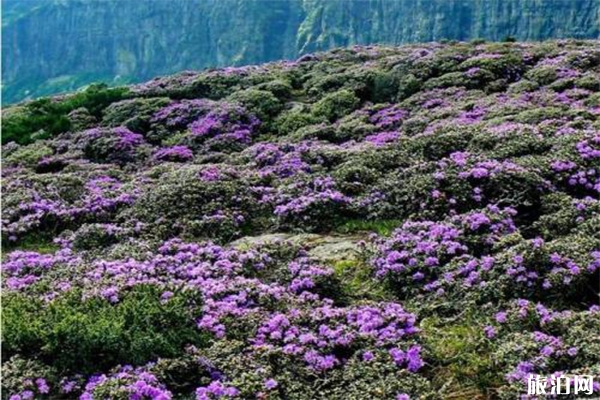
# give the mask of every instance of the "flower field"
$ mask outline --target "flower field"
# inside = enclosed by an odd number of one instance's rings
[[[3,398],[14,400],[43,399],[298,399],[527,399],[527,376],[594,375],[596,393],[600,385],[600,41],[552,41],[540,43],[435,43],[394,47],[364,46],[306,55],[297,60],[244,67],[182,73],[119,89],[95,85],[82,92],[20,104],[3,110],[2,317]],[[311,237],[334,238],[355,249],[319,257]]]

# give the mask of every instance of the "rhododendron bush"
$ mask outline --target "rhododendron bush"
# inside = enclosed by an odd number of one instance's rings
[[[600,46],[598,42],[558,41],[539,44],[499,43],[436,43],[398,47],[353,47],[265,65],[179,74],[124,89],[111,103],[61,116],[72,119],[68,132],[31,132],[24,140],[3,144],[2,284],[3,398],[14,400],[54,398],[107,399],[355,399],[517,398],[527,392],[527,376],[594,375],[600,383],[600,304]],[[317,238],[337,241],[338,245],[317,253]]]

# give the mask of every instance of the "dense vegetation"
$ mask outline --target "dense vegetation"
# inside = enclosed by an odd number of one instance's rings
[[[68,96],[58,101],[47,98],[42,98],[27,103],[20,108],[10,109],[3,118],[2,135],[2,144],[13,141],[22,144],[28,144],[37,139],[44,139],[78,128],[74,119],[76,112],[69,119],[69,114],[78,109],[85,109],[90,116],[97,118],[102,116],[102,112],[108,105],[125,98],[128,91],[126,87],[110,89],[105,84],[96,84],[88,86],[84,91]]]
[[[600,374],[600,307],[598,303],[600,258],[600,43],[592,41],[559,41],[543,43],[436,43],[398,47],[361,47],[307,55],[295,61],[168,76],[127,88],[94,87],[82,93],[25,104],[4,110],[3,181],[3,395],[13,400],[36,398],[124,399],[217,398],[272,399],[514,399],[525,391],[528,374]],[[343,240],[358,251],[316,255],[308,232]],[[291,241],[265,240],[273,233],[287,234]]]
[[[521,41],[569,38],[596,39],[600,37],[600,3],[596,0],[367,0],[194,0],[142,1],[102,0],[3,0],[2,32],[4,47],[2,55],[2,96],[5,104],[52,94],[72,91],[92,82],[103,81],[112,85],[142,82],[156,76],[184,70],[256,64],[281,59],[294,59],[304,54],[358,44],[366,45],[375,43],[392,45],[433,41],[442,38],[466,41],[477,38],[498,41],[510,36]]]

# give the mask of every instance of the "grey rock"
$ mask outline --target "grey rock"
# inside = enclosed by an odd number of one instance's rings
[[[230,244],[234,247],[251,247],[268,243],[281,242],[285,242],[295,246],[301,246],[307,249],[309,256],[326,263],[334,263],[340,260],[356,259],[360,253],[360,248],[358,244],[365,237],[354,235],[333,235],[301,234],[274,233],[257,236],[250,236],[239,239]]]

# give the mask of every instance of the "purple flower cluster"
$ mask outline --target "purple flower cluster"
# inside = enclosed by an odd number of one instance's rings
[[[32,379],[25,379],[23,383],[24,390],[19,393],[10,395],[8,400],[32,400],[36,398],[36,394],[39,396],[44,396],[50,394],[50,387],[47,382],[45,378],[38,378],[34,380]]]
[[[302,159],[306,157],[306,155],[314,145],[309,142],[305,142],[297,145],[293,144],[282,146],[269,143],[259,143],[247,149],[248,154],[252,157],[261,176],[268,176],[272,174],[282,178],[290,177],[300,173],[307,173],[311,172],[311,165]]]
[[[335,181],[330,177],[323,178],[317,178],[307,184],[301,182],[290,187],[295,193],[288,193],[290,189],[289,187],[277,195],[277,206],[275,207],[274,214],[280,217],[284,218],[288,217],[293,218],[309,218],[309,213],[332,208],[343,207],[352,200],[339,191],[335,189]]]
[[[370,121],[378,128],[387,130],[391,130],[399,128],[404,120],[409,116],[409,112],[397,105],[392,105],[384,108],[376,112],[370,116]]]
[[[536,287],[540,286],[546,290],[553,288],[567,288],[577,281],[584,281],[589,277],[593,275],[598,268],[596,259],[597,257],[597,251],[592,251],[587,260],[587,265],[576,262],[568,257],[555,252],[549,254],[548,246],[535,241],[530,244],[529,248],[513,253],[505,273],[516,282],[531,287]],[[543,266],[540,266],[540,259],[543,260]]]
[[[403,290],[409,289],[418,291],[435,292],[439,295],[444,293],[443,285],[460,283],[463,288],[485,284],[481,275],[491,269],[495,262],[493,257],[486,255],[477,257],[499,240],[515,231],[515,227],[512,217],[516,214],[512,208],[501,209],[495,206],[489,206],[484,210],[454,217],[445,223],[430,221],[408,221],[395,231],[389,239],[380,239],[377,248],[377,254],[371,261],[377,277],[390,279]]]
[[[505,366],[509,369],[505,376],[508,383],[520,387],[522,392],[526,388],[530,373],[545,376],[559,376],[569,372],[563,369],[563,365],[579,365],[586,367],[584,360],[590,350],[585,347],[588,343],[587,339],[581,340],[578,334],[574,335],[570,332],[577,321],[583,319],[594,320],[598,314],[597,306],[593,307],[586,311],[574,311],[570,310],[556,311],[546,307],[541,303],[537,303],[524,299],[517,299],[512,302],[507,310],[498,312],[495,317],[496,326],[486,326],[486,332],[494,332],[487,337],[494,342],[503,342],[500,352],[507,352],[501,355],[503,360],[512,360]]]
[[[470,110],[461,112],[456,120],[456,122],[462,125],[469,125],[477,123],[483,120],[487,112],[484,107],[477,106]]]
[[[113,214],[122,206],[131,205],[136,197],[136,189],[130,190],[122,185],[119,180],[105,175],[101,175],[93,178],[84,183],[82,193],[76,198],[67,200],[52,188],[37,188],[25,179],[11,182],[10,186],[14,189],[24,191],[27,197],[15,208],[11,208],[4,213],[2,222],[4,234],[12,241],[46,224],[67,225],[77,221],[87,221],[102,220]]]
[[[215,107],[214,103],[208,100],[202,99],[194,99],[190,100],[183,100],[176,102],[174,102],[156,112],[151,119],[151,123],[163,125],[170,129],[185,129],[193,122],[200,117],[208,113],[211,109]]]
[[[163,244],[154,256],[142,261],[131,259],[87,261],[71,251],[68,246],[51,256],[30,252],[13,252],[4,268],[10,276],[5,289],[42,293],[42,297],[48,301],[61,293],[77,288],[83,289],[83,297],[98,296],[117,304],[122,293],[138,285],[153,285],[162,288],[161,302],[168,303],[175,290],[191,290],[199,292],[203,303],[203,315],[197,320],[198,328],[212,332],[217,339],[225,340],[229,329],[241,329],[239,323],[257,323],[256,335],[248,338],[249,349],[258,356],[266,351],[279,352],[302,362],[310,368],[323,372],[336,367],[342,367],[355,352],[366,360],[370,351],[388,349],[388,361],[416,373],[423,365],[419,345],[411,345],[401,350],[406,341],[418,332],[415,315],[406,311],[397,303],[382,303],[359,306],[339,307],[317,294],[322,282],[332,276],[332,269],[316,264],[302,254],[288,263],[279,282],[268,282],[258,278],[262,271],[274,268],[273,260],[268,254],[254,250],[242,251],[224,248],[211,243],[197,244],[173,240]],[[92,398],[108,389],[130,394],[130,398],[170,398],[171,394],[150,374],[141,369],[126,367],[114,374],[93,376],[86,382],[82,398]],[[236,389],[219,381],[215,381],[206,387],[199,388],[196,393],[199,399],[226,396],[235,397],[238,393]],[[274,389],[273,382],[269,382],[267,389]],[[19,279],[26,284],[17,284]]]
[[[17,291],[22,290],[37,282],[39,278],[57,265],[62,264],[66,264],[70,266],[75,266],[81,259],[73,256],[71,249],[64,249],[54,254],[41,254],[36,252],[16,251],[9,254],[3,264],[3,271],[5,278],[5,284],[7,289]],[[70,286],[66,281],[61,287],[66,289]]]
[[[412,346],[405,352],[395,347],[396,343],[420,331],[415,325],[416,319],[414,315],[405,311],[398,303],[385,303],[373,306],[360,306],[347,308],[335,307],[328,304],[308,310],[292,309],[285,314],[277,313],[268,318],[259,329],[253,341],[258,351],[279,351],[285,354],[302,360],[311,368],[317,371],[325,371],[345,363],[356,343],[369,343],[374,349],[389,348],[389,355],[398,366],[405,366],[412,372],[418,371],[423,364],[419,354],[420,346]]]
[[[100,397],[110,397],[115,398],[126,395],[128,399],[136,400],[150,399],[157,400],[168,400],[172,399],[172,393],[164,387],[152,373],[148,372],[145,367],[135,368],[131,366],[125,366],[116,372],[108,375],[104,374],[91,376],[85,384],[83,393],[79,397],[80,400],[90,400]]]
[[[364,141],[371,143],[376,146],[383,146],[389,143],[395,142],[400,136],[400,132],[382,132],[365,137]]]
[[[193,152],[186,146],[174,146],[166,148],[162,148],[155,152],[154,158],[159,161],[166,161],[185,162],[193,159]]]
[[[199,118],[190,125],[191,134],[194,139],[199,138],[204,139],[217,137],[219,141],[227,142],[230,141],[248,144],[260,125],[260,121],[253,115],[248,115],[245,109],[240,106],[224,103],[212,109],[212,110],[205,115]]]
[[[233,386],[229,386],[225,384],[218,380],[211,382],[207,387],[200,387],[196,389],[196,400],[207,400],[223,398],[236,398],[239,394],[239,390]]]
[[[81,133],[78,143],[82,148],[87,158],[100,163],[110,163],[125,164],[136,159],[136,155],[139,147],[145,143],[144,137],[141,134],[135,133],[125,127],[117,127],[111,129],[93,128]]]

